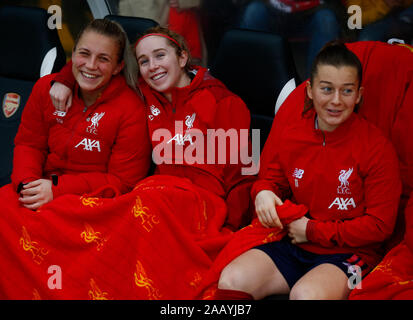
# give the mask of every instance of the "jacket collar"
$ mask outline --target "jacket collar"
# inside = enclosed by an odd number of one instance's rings
[[[225,87],[222,83],[211,75],[207,69],[202,67],[194,66],[191,72],[194,76],[190,84],[187,86],[179,88],[172,88],[172,102],[168,101],[163,94],[153,89],[140,77],[139,80],[139,86],[148,104],[154,104],[153,98],[160,102],[163,107],[170,105],[176,105],[176,102],[185,103],[198,89],[214,86],[218,86]]]
[[[111,79],[109,83],[106,87],[101,93],[95,103],[88,107],[88,109],[94,108],[96,106],[119,95],[120,90],[124,89],[127,85],[125,80],[122,74],[118,74]],[[76,99],[80,102],[82,100],[79,95],[79,86],[77,82],[75,84],[75,89],[74,99]],[[82,103],[83,105],[83,100]]]
[[[346,138],[351,131],[353,125],[357,119],[357,115],[353,112],[347,120],[339,126],[332,132],[324,131],[320,129],[316,128],[316,120],[317,114],[314,110],[310,110],[312,114],[308,117],[307,122],[312,128],[313,131],[316,136],[322,137],[325,143],[330,143],[341,140]]]

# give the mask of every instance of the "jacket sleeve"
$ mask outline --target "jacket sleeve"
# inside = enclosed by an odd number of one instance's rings
[[[397,211],[401,193],[401,185],[398,162],[395,152],[391,144],[386,140],[380,140],[375,146],[366,161],[370,164],[364,179],[364,195],[365,209],[363,215],[352,219],[332,221],[324,221],[310,220],[307,225],[306,235],[309,241],[317,243],[325,247],[342,246],[358,247],[374,243],[382,242],[392,234],[394,228],[397,215]]]
[[[268,164],[265,173],[259,175],[259,178],[254,184],[251,191],[251,198],[255,201],[257,194],[261,191],[265,190],[269,190],[273,192],[283,201],[287,199],[291,194],[290,188],[288,180],[285,176],[281,167],[277,161],[275,156],[273,163]]]
[[[57,186],[53,186],[53,193],[54,197],[64,194],[80,194],[89,193],[95,191],[103,186],[110,185],[114,187],[123,194],[130,191],[136,184],[141,179],[147,175],[151,159],[151,148],[148,136],[148,131],[146,125],[146,119],[143,107],[140,102],[139,108],[131,112],[125,112],[121,118],[116,139],[113,145],[106,173],[98,172],[94,172],[74,174],[65,174],[59,177],[59,181]],[[110,194],[103,196],[112,196],[112,192]]]
[[[73,89],[75,85],[76,81],[73,74],[72,69],[72,60],[70,60],[60,71],[59,73],[55,74],[55,76],[52,81],[57,82],[59,82],[65,85],[69,88]]]
[[[251,192],[251,197],[255,202],[256,195],[263,190],[269,190],[274,192],[283,201],[291,196],[291,191],[289,183],[279,162],[278,156],[281,146],[280,144],[283,143],[282,133],[283,131],[283,126],[273,123],[270,135],[267,139],[262,155],[264,154],[265,152],[265,163],[263,163],[263,157],[261,156],[260,162],[261,161],[258,181],[254,183]],[[282,124],[286,118],[282,118],[281,112],[276,115],[274,121]],[[279,111],[283,111],[287,108],[283,108]],[[291,106],[294,107],[295,103]]]
[[[234,136],[226,140],[226,165],[224,169],[224,181],[226,192],[227,194],[237,184],[249,179],[251,175],[244,171],[254,165],[250,163],[243,164],[243,162],[249,162],[247,158],[251,145],[249,137],[250,117],[249,111],[242,100],[238,97],[234,95],[230,95],[220,100],[216,111],[214,128],[222,129],[229,133],[233,132]],[[236,140],[231,141],[235,136],[237,139],[237,143],[232,143]]]
[[[46,78],[41,78],[34,86],[23,111],[20,125],[14,141],[15,145],[13,160],[13,169],[11,177],[13,187],[16,189],[21,182],[25,183],[42,178],[44,165],[48,149],[48,129],[46,121],[44,118],[45,101],[49,99],[48,92],[50,88],[49,83],[49,76]]]
[[[254,169],[253,157],[249,157],[248,154],[251,148],[251,141],[249,136],[250,120],[250,115],[249,111],[242,100],[233,94],[220,100],[215,117],[215,128],[222,128],[228,133],[232,131],[237,139],[235,144],[231,143],[232,138],[227,138],[226,153],[226,164],[223,171],[226,196],[226,201],[228,210],[226,226],[236,230],[244,226],[251,221],[250,200],[249,196],[252,183],[256,180],[256,173]]]

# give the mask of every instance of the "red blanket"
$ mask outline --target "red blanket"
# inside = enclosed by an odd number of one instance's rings
[[[0,298],[5,299],[192,299],[214,285],[218,279],[220,270],[230,261],[243,251],[267,239],[271,241],[280,237],[281,233],[274,229],[264,229],[256,223],[235,234],[224,226],[227,210],[224,200],[204,189],[200,188],[183,178],[157,175],[145,179],[130,193],[110,199],[93,196],[82,196],[68,195],[59,197],[36,212],[20,207],[17,196],[9,185],[0,189],[1,208],[0,219]],[[213,265],[219,252],[233,236],[233,240]]]
[[[197,296],[197,298],[206,300],[215,299],[215,294],[220,274],[224,267],[234,259],[243,253],[252,248],[262,244],[281,240],[287,233],[286,228],[282,229],[276,227],[274,228],[264,228],[256,217],[251,224],[234,233],[231,239],[220,253],[205,276],[200,286],[200,292]],[[283,205],[277,207],[277,213],[284,227],[293,221],[305,215],[308,210],[304,205],[296,205],[288,200],[286,200]]]
[[[144,180],[131,193],[111,199],[95,197],[64,196],[56,199],[35,212],[19,207],[16,195],[8,185],[0,190],[0,199],[2,199],[0,253],[2,260],[0,267],[1,276],[0,285],[1,298],[12,299],[167,299],[184,299],[191,298],[203,274],[207,271],[218,251],[226,242],[231,232],[221,228],[225,221],[226,207],[224,200],[205,190],[197,187],[186,179],[167,176],[154,176]],[[50,266],[58,266],[61,271],[61,289],[49,289],[50,282],[58,283],[57,272],[48,273]]]
[[[387,299],[413,299],[413,210],[413,192],[405,208],[405,236],[403,241],[387,253],[382,261],[362,282],[362,288],[353,290],[350,295],[349,299]]]

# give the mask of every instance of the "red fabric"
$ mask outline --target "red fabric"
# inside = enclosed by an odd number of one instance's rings
[[[188,179],[169,176],[156,175],[145,179],[130,193],[111,199],[90,195],[81,196],[71,195],[60,197],[35,212],[19,207],[16,194],[9,185],[0,189],[2,212],[0,216],[0,253],[2,260],[0,267],[0,299],[179,299],[208,298],[216,285],[221,269],[236,256],[258,244],[279,239],[286,234],[274,228],[266,229],[256,222],[236,233],[222,227],[226,214],[226,206],[224,200],[212,193],[191,183]],[[287,223],[305,214],[306,207],[296,206],[288,202],[278,208],[282,222]],[[58,283],[55,271],[48,271],[51,266],[58,266],[61,271],[61,290],[49,286]],[[231,238],[235,239],[220,253]]]
[[[403,184],[403,195],[408,197],[413,190],[413,143],[412,139],[405,139],[413,134],[413,110],[411,107],[411,101],[413,101],[413,47],[406,45],[392,45],[380,42],[368,41],[364,42],[349,43],[348,46],[360,59],[363,65],[363,72],[364,100],[359,112],[362,116],[382,130],[383,133],[390,139],[394,146],[399,158],[401,177]]]
[[[362,289],[353,289],[349,296],[349,299],[354,300],[413,300],[413,255],[404,241],[391,250],[374,270],[365,278],[361,281]]]
[[[405,212],[405,239],[404,237],[407,246],[410,250],[413,255],[413,192],[410,197],[410,199],[406,207]]]
[[[412,223],[413,213],[413,197],[411,197],[409,202],[406,207],[405,211],[406,221],[406,232],[404,240],[390,251],[387,254],[377,267],[362,281],[362,288],[353,290],[348,298],[353,300],[364,299],[374,299],[387,300],[391,299],[402,300],[413,300],[413,250],[412,241],[413,227]]]
[[[74,95],[72,106],[64,117],[57,114],[49,96],[50,82],[54,75],[49,75],[40,79],[34,87],[23,112],[21,123],[15,139],[15,144],[13,164],[12,182],[15,188],[23,181],[28,181],[44,177],[48,179],[52,173],[59,176],[58,185],[53,187],[53,194],[55,198],[63,194],[71,193],[80,195],[87,192],[91,192],[103,185],[110,184],[123,193],[131,190],[138,180],[146,176],[150,162],[150,146],[148,142],[146,122],[144,118],[144,107],[134,92],[127,87],[124,79],[120,75],[114,78],[98,100],[84,112],[84,104],[77,94]],[[139,137],[141,143],[135,143],[135,137]]]
[[[199,25],[197,11],[194,9],[188,9],[180,10],[170,7],[169,14],[168,27],[175,32],[183,36],[187,42],[192,58],[202,59],[202,45],[201,43]]]
[[[130,193],[111,199],[97,197],[93,195],[85,196],[68,195],[58,198],[35,212],[19,207],[16,194],[9,185],[0,189],[2,212],[0,216],[0,253],[2,260],[0,267],[0,298],[8,299],[190,299],[194,297],[204,276],[220,250],[230,238],[233,233],[222,227],[226,216],[226,205],[223,199],[183,178],[169,176],[155,175],[144,180]],[[62,278],[62,290],[50,289],[48,285],[53,274],[48,274],[49,266],[60,266]]]
[[[272,228],[264,228],[256,217],[252,223],[240,230],[234,233],[230,240],[219,254],[201,283],[199,292],[196,298],[206,300],[221,299],[221,290],[217,288],[217,284],[221,272],[230,262],[243,253],[252,248],[262,244],[281,240],[287,233],[286,229],[280,229],[276,227]],[[306,214],[308,210],[304,205],[296,205],[287,199],[282,205],[277,207],[277,212],[282,224],[286,225]]]

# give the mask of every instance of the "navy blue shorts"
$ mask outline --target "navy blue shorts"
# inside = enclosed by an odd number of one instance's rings
[[[364,271],[367,267],[356,254],[316,254],[302,249],[296,245],[292,244],[290,238],[287,236],[280,241],[268,243],[255,247],[255,248],[263,251],[271,258],[287,282],[290,288],[291,289],[298,280],[305,274],[313,268],[326,263],[335,265],[341,269],[349,278],[357,275],[361,281],[362,276],[365,276]],[[361,268],[355,268],[355,266],[359,266]]]

